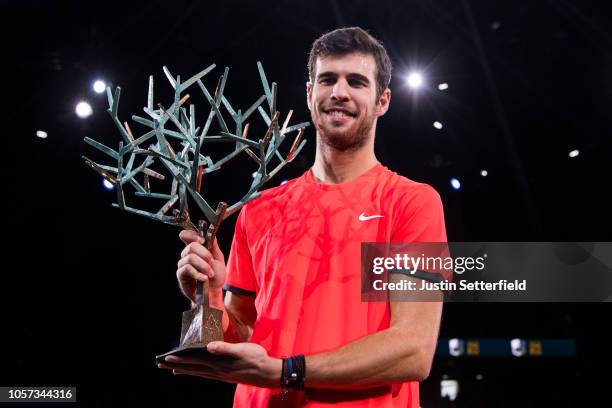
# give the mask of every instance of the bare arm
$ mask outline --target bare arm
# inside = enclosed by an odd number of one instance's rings
[[[443,302],[390,302],[391,322],[389,328],[350,343],[333,351],[306,357],[306,386],[316,388],[351,389],[367,388],[396,382],[411,381],[422,381],[428,376],[436,346]]]
[[[254,299],[250,297],[237,294],[227,291],[225,296],[223,321],[224,335],[225,341],[232,343],[247,342],[250,340],[257,314],[254,304]]]

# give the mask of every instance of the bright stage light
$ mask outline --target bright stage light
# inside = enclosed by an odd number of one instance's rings
[[[96,80],[93,85],[93,90],[97,93],[101,93],[105,92],[106,86],[105,82],[101,80]]]
[[[48,133],[42,130],[37,130],[36,132],[36,136],[43,139],[48,137]]]
[[[511,346],[511,350],[512,354],[516,357],[520,357],[526,354],[527,349],[526,342],[525,340],[518,338],[516,338],[511,340],[510,344]]]
[[[423,81],[423,76],[418,72],[413,72],[408,75],[407,80],[407,84],[412,88],[418,88],[422,85]]]
[[[441,90],[445,90],[449,88],[448,83],[441,83],[438,85],[438,89]]]
[[[486,177],[488,175],[488,171],[484,169],[482,170],[481,170],[480,174],[482,177]]]
[[[457,397],[459,390],[459,384],[457,380],[451,379],[443,379],[440,383],[440,394],[442,398],[447,398],[451,401],[454,401]]]
[[[451,338],[448,343],[449,349],[449,354],[454,357],[458,357],[464,354],[465,348],[465,343],[463,340],[456,338]]]
[[[107,190],[111,190],[115,187],[114,186],[111,182],[104,178],[103,181],[103,185]]]
[[[83,119],[88,117],[92,115],[93,111],[90,104],[86,102],[82,101],[83,102],[79,102],[76,106],[75,111],[78,117]]]
[[[579,150],[575,149],[577,150],[573,150],[569,152],[569,157],[572,158],[576,157],[580,154]]]
[[[450,183],[453,189],[458,190],[461,188],[461,184],[459,180],[456,178],[451,178]]]
[[[443,127],[442,123],[441,123],[437,121],[436,120],[433,124],[434,128],[438,129],[442,129]]]

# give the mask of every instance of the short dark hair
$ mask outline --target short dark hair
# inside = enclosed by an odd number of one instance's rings
[[[359,27],[346,27],[334,30],[323,35],[314,41],[309,55],[308,66],[310,80],[314,80],[315,68],[317,58],[333,55],[344,55],[355,52],[373,56],[376,64],[376,78],[377,96],[378,98],[389,85],[391,77],[392,65],[387,52],[381,42]]]

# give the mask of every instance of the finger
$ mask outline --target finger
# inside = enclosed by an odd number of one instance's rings
[[[183,243],[188,244],[194,242],[198,242],[202,244],[204,243],[204,239],[196,232],[192,230],[183,230],[179,233],[179,237]]]
[[[199,354],[197,355],[184,355],[180,356],[172,355],[166,356],[161,364],[195,365],[202,365],[210,367],[219,367],[226,363],[236,362],[236,359],[225,356],[218,356],[207,354]]]
[[[178,366],[177,368],[181,368],[180,366],[186,366],[188,365],[195,366],[206,365],[209,363],[205,357],[198,357],[180,356],[176,356],[170,355],[165,357],[163,362],[160,364],[164,364],[174,366]],[[187,367],[182,367],[183,368]]]
[[[223,355],[237,358],[241,357],[242,352],[242,348],[239,344],[235,344],[224,342],[215,341],[208,344],[207,347],[208,352],[215,355]]]
[[[177,267],[181,268],[186,265],[190,265],[195,268],[198,273],[204,274],[212,278],[214,275],[211,265],[203,259],[193,254],[190,254],[178,260]]]
[[[210,251],[200,244],[196,242],[192,242],[183,249],[181,253],[181,257],[184,257],[190,254],[194,254],[205,260],[210,263],[213,260],[213,256]]]
[[[173,375],[185,375],[196,376],[208,379],[226,382],[233,383],[237,383],[237,381],[236,381],[225,379],[221,376],[208,372],[204,373],[197,371],[184,370],[178,369],[174,369],[173,371]]]
[[[205,282],[208,278],[205,274],[199,272],[191,265],[187,264],[182,266],[177,269],[177,276],[180,282],[188,282],[193,279],[194,280]]]
[[[158,364],[159,368],[176,370],[180,370],[196,372],[212,372],[212,367],[202,364],[178,364],[166,362],[162,362]]]
[[[212,372],[207,370],[206,367],[197,366],[166,364],[161,363],[157,366],[162,369],[172,370],[174,374],[182,374],[198,376],[209,378],[217,375]]]
[[[214,259],[219,260],[223,262],[225,262],[224,255],[219,246],[216,237],[214,238],[212,249],[212,255]]]

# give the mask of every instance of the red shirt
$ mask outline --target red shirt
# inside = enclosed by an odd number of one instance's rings
[[[314,179],[310,170],[300,177],[281,186],[264,191],[260,198],[246,205],[239,214],[228,263],[227,289],[240,294],[254,295],[257,317],[251,341],[264,347],[271,356],[278,357],[300,354],[310,355],[334,350],[346,344],[389,327],[390,315],[388,302],[361,302],[360,242],[446,242],[442,204],[439,195],[430,186],[409,180],[378,164],[356,179],[340,184],[321,184]],[[234,407],[297,406],[320,407],[332,405],[336,407],[419,407],[418,382],[405,382],[386,387],[384,393],[367,390],[309,390],[304,393],[293,392],[292,399],[281,401],[278,389],[266,389],[238,384],[234,400]]]

